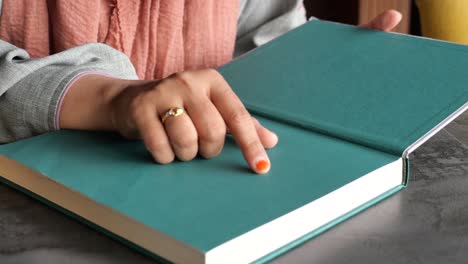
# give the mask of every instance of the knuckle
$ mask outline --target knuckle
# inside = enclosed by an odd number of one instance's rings
[[[226,127],[224,123],[225,122],[216,122],[211,124],[199,135],[201,140],[206,143],[216,143],[223,140],[226,134]]]
[[[171,89],[167,87],[172,85],[170,85],[172,81],[172,80],[176,79],[173,77],[175,74],[170,75],[170,76],[159,81],[157,85],[153,86],[151,89],[152,92],[157,94],[160,90]]]
[[[212,68],[208,68],[203,70],[204,72],[205,73],[212,78],[217,79],[218,79],[222,78],[221,74],[216,70]]]
[[[237,126],[245,124],[251,121],[251,117],[249,113],[245,110],[240,110],[238,111],[233,111],[229,116],[230,120],[233,124]]]
[[[224,80],[220,73],[214,69],[205,69],[201,70],[197,70],[180,72],[171,75],[169,79],[176,83],[177,86],[190,95],[208,94],[211,86],[210,83],[219,83],[220,78]]]
[[[238,97],[237,96],[230,86],[226,85],[228,86],[219,86],[218,85],[221,98],[226,98],[230,100],[237,100]]]
[[[196,88],[195,89],[195,85],[193,85],[193,78],[192,73],[188,72],[178,72],[180,73],[176,73],[171,76],[171,79],[177,83],[178,87],[179,87],[190,92],[194,92]]]
[[[187,149],[196,148],[198,144],[198,140],[196,136],[192,136],[186,135],[187,136],[177,138],[173,140],[173,144],[177,149],[182,150]]]
[[[182,72],[178,72],[171,75],[171,78],[175,79],[181,82],[189,83],[192,78],[192,76],[191,72],[187,71],[180,71]]]

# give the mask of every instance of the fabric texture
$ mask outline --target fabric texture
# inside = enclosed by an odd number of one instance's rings
[[[238,0],[173,0],[169,1],[159,0],[102,0],[98,1],[76,0],[37,1],[23,0],[3,0],[3,9],[7,11],[1,17],[0,38],[12,44],[25,49],[34,58],[44,57],[85,43],[96,42],[104,43],[121,51],[129,57],[136,69],[138,76],[142,79],[160,79],[179,71],[191,69],[219,66],[229,61],[232,57],[235,42],[238,12]]]
[[[90,72],[104,74],[126,79],[137,79],[138,77],[130,60],[126,55],[108,45],[93,43],[89,43],[40,58],[33,59],[26,50],[0,39],[0,143],[5,143],[58,129],[58,109],[70,83],[86,73]],[[276,36],[297,25],[297,21],[305,21],[305,16],[300,7],[292,8],[301,5],[302,0],[290,1],[286,5],[283,0],[269,0],[269,8],[267,13],[261,6],[251,3],[259,0],[239,0],[240,13],[237,22],[239,29],[235,49],[235,54],[239,55],[261,44],[253,40],[259,35],[263,39],[269,35]],[[0,0],[0,13],[9,12]],[[276,23],[271,23],[280,17],[283,24],[279,29]],[[105,29],[105,21],[101,20],[101,23]],[[0,20],[0,27],[2,27],[2,19],[1,15]],[[262,19],[253,19],[257,17]]]
[[[76,47],[60,53],[42,58],[33,60],[26,51],[0,40],[0,78],[1,82],[0,89],[0,143],[9,142],[58,129],[57,124],[57,108],[67,85],[75,76],[81,73],[90,71],[109,74],[122,78],[131,79],[137,78],[134,68],[125,55],[103,44],[90,44]]]
[[[234,56],[239,56],[250,50],[262,45],[287,32],[301,25],[306,22],[306,12],[302,0],[270,0],[266,5],[264,1],[252,0],[245,0],[240,2],[240,16],[238,22],[238,27],[235,54]]]

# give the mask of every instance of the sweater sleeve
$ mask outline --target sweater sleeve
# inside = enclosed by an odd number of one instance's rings
[[[302,0],[271,0],[266,3],[264,1],[250,0],[240,0],[240,14],[238,20],[238,31],[236,41],[235,52],[234,56],[238,56],[271,40],[306,22],[306,15]]]
[[[31,59],[27,52],[4,41],[0,40],[0,143],[5,143],[58,129],[57,120],[59,107],[61,100],[64,96],[68,86],[73,80],[87,72],[101,73],[125,79],[138,79],[135,71],[128,57],[107,45],[96,43],[85,44],[44,58]]]

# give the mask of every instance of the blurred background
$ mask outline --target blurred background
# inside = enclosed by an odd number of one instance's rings
[[[401,33],[425,36],[468,45],[468,0],[345,0],[303,0],[309,16],[313,16],[321,19],[350,24],[360,24],[365,23],[385,10],[390,9],[394,9],[400,11],[403,15],[403,20],[395,31]]]

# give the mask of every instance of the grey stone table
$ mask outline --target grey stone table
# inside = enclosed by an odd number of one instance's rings
[[[286,263],[405,263],[468,263],[468,113],[465,113],[415,152],[411,163],[412,178],[408,188],[318,237],[274,260],[275,264]],[[150,259],[137,253],[114,241],[7,187],[0,185],[0,264],[39,263],[49,263],[54,264],[155,263]]]

